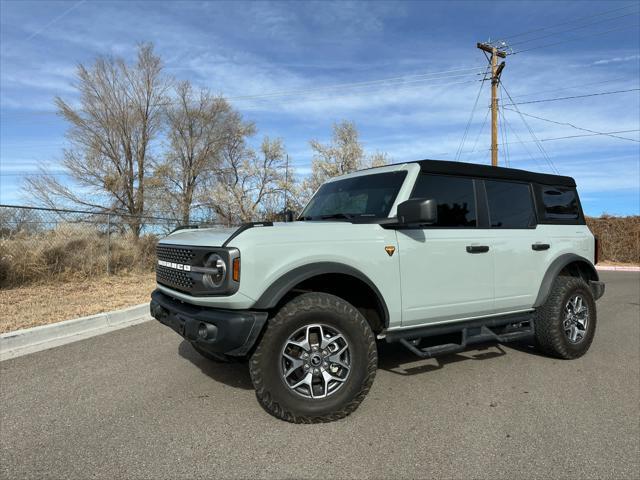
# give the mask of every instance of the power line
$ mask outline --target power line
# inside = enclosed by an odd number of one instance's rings
[[[577,40],[598,36],[604,35],[613,32],[623,30],[631,28],[638,28],[637,25],[629,25],[625,26],[619,27],[604,31],[577,37],[543,45],[533,47],[515,51],[510,54],[513,55],[530,51],[542,48],[545,48]]]
[[[505,146],[504,150],[504,154],[505,162],[508,168],[510,165],[510,158],[509,145],[507,137],[507,131],[505,127],[505,120],[504,105],[499,110],[499,116],[501,128],[500,129],[504,146]]]
[[[523,123],[528,130],[531,136],[535,141],[536,145],[542,154],[545,159],[552,169],[552,171],[559,172],[554,163],[545,150],[541,143],[536,136],[533,130],[530,126],[526,120],[523,115],[519,115]],[[517,113],[521,114],[520,113],[518,106],[508,92],[502,83],[500,84],[502,89],[508,97],[512,104],[516,109]]]
[[[394,92],[417,88],[416,84],[394,84],[384,85],[372,90],[344,91],[336,91],[335,93],[323,92],[311,92],[305,96],[300,95],[300,99],[310,99],[317,100],[332,99],[337,97],[341,97],[364,94],[373,94],[377,92],[379,88],[394,87]],[[431,83],[420,85],[427,87],[448,87],[456,85],[470,84],[474,84],[483,80],[478,79],[474,80],[455,82],[440,83],[432,84]],[[241,108],[246,110],[257,109],[261,103],[256,103],[265,100],[269,100],[277,97],[270,97],[272,98],[260,99],[254,99],[255,103]]]
[[[226,97],[227,100],[238,100],[260,98],[276,96],[288,96],[304,94],[311,92],[331,90],[346,88],[355,88],[363,86],[367,86],[392,83],[397,83],[401,84],[407,82],[415,83],[416,82],[438,80],[457,77],[462,77],[472,75],[478,76],[483,74],[484,67],[475,67],[471,68],[458,69],[438,72],[432,72],[421,74],[409,75],[362,82],[356,82],[330,85],[296,90],[272,92],[260,94],[236,96],[234,97]],[[433,78],[424,78],[443,74],[463,71],[468,73],[462,73],[451,75],[438,76]]]
[[[546,30],[560,26],[569,24],[574,23],[577,21],[584,20],[610,14],[619,11],[637,6],[635,4],[631,4],[626,6],[608,10],[595,14],[584,16],[554,24],[519,33],[506,36],[500,40],[490,43],[497,43],[511,39],[538,32]]]
[[[538,158],[531,153],[525,142],[523,142],[517,132],[511,125],[506,118],[505,116],[504,119],[505,123],[510,130],[514,133],[519,144],[521,144],[529,156],[529,157],[533,159],[540,169],[543,170],[543,168]]]
[[[560,140],[578,138],[586,137],[603,136],[610,136],[613,134],[619,134],[636,132],[640,132],[640,129],[631,129],[629,130],[624,130],[608,132],[603,132],[590,134],[586,134],[566,136],[551,138],[540,139],[539,142],[544,142]]]
[[[586,83],[565,87],[538,91],[526,94],[513,95],[513,98],[520,98],[529,96],[533,95],[537,95],[541,93],[550,93],[584,87],[607,83],[612,83],[618,81],[624,80],[628,80],[628,77],[618,77],[616,78],[602,81]]]
[[[639,11],[637,11],[613,17],[589,23],[571,28],[551,33],[541,36],[530,39],[518,41],[519,42],[509,43],[509,47],[538,40],[547,38],[562,34],[568,32],[588,27],[589,26],[598,24],[609,21],[634,15],[638,15]]]
[[[487,108],[483,122],[477,135],[472,149],[471,151],[464,153],[471,153],[476,151],[476,147],[478,143],[480,137],[484,129],[487,122],[490,111],[490,108]]]
[[[482,91],[486,80],[486,74],[488,71],[488,69],[485,70],[485,75],[483,79],[481,84],[473,106],[469,119],[466,125],[465,130],[462,137],[461,142],[456,153],[456,158],[455,156],[456,162],[460,157],[461,153],[468,134],[469,128],[473,119],[479,100]]]
[[[362,82],[355,84],[345,84],[321,87],[305,90],[274,92],[267,94],[250,95],[234,97],[222,97],[228,101],[260,100],[288,96],[300,96],[318,94],[330,94],[332,98],[338,95],[348,95],[355,92],[332,92],[331,89],[357,88],[375,87],[380,88],[395,87],[400,89],[406,87],[413,87],[418,83],[429,82],[454,78],[476,76],[484,74],[480,72],[478,73],[469,73],[429,78],[422,78],[410,79],[410,77],[398,77],[409,79],[402,82],[389,82],[390,79],[368,82]],[[21,112],[11,112],[10,115],[57,115],[58,111],[23,111]],[[428,83],[428,86],[447,86],[461,84],[478,82],[483,80],[478,79],[458,82],[432,83]],[[167,106],[177,103],[173,101],[156,104],[155,106]],[[1,114],[6,115],[10,114],[5,111]]]
[[[522,115],[555,124],[571,127],[578,130],[592,133],[596,133],[602,135],[606,135],[614,138],[640,143],[640,141],[630,138],[609,134],[588,129],[580,127],[568,122],[562,122],[556,121],[542,117],[525,113],[524,112],[520,112]],[[506,107],[506,110],[512,111],[516,112],[517,111]]]
[[[572,96],[564,97],[558,97],[549,99],[531,100],[533,101],[520,102],[519,105],[529,104],[540,103],[573,99],[591,97],[596,96],[616,94],[623,93],[631,92],[640,90],[640,88],[636,88],[634,89],[620,90],[616,91],[602,92],[590,94]],[[505,105],[506,106],[516,106],[515,101],[514,103]],[[511,101],[513,101],[510,96]]]

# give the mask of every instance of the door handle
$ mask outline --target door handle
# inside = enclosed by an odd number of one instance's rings
[[[478,253],[485,253],[489,251],[489,246],[482,246],[472,245],[470,246],[466,246],[466,251],[473,254]]]
[[[540,243],[535,243],[531,245],[531,248],[535,251],[540,251],[547,250],[550,248],[550,244]]]

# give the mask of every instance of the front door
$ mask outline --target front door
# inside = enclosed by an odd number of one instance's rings
[[[434,198],[438,205],[438,221],[436,225],[415,229],[402,229],[397,231],[401,274],[402,326],[410,326],[492,314],[494,306],[494,273],[493,252],[490,247],[492,232],[487,229],[479,229],[474,179],[441,175],[421,174],[418,178],[411,198]]]

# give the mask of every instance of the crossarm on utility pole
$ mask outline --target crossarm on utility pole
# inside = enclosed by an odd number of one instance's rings
[[[497,56],[501,58],[506,58],[506,53],[496,48],[486,44],[481,43],[477,43],[477,48],[478,48],[491,54],[495,51]]]

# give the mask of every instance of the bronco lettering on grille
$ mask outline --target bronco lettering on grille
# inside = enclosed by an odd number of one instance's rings
[[[191,270],[191,266],[189,265],[182,264],[164,261],[162,260],[158,260],[158,265],[178,270],[189,271]]]

